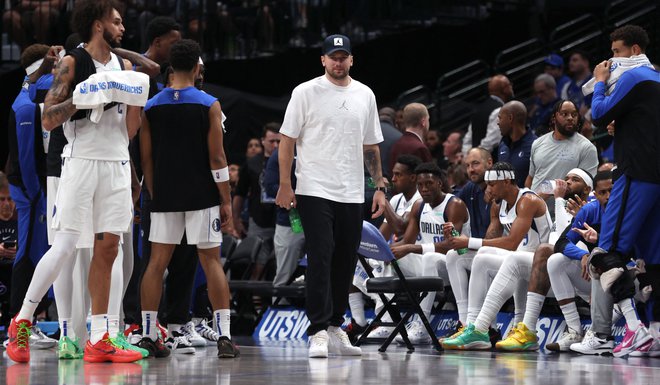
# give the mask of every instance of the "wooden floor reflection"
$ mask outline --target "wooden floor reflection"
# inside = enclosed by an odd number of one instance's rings
[[[174,355],[165,359],[149,359],[130,364],[89,364],[82,361],[58,361],[54,351],[33,351],[31,364],[15,364],[8,359],[5,351],[0,366],[0,382],[11,385],[46,384],[112,384],[121,385],[144,384],[205,384],[228,385],[251,384],[373,384],[377,385],[438,384],[470,384],[479,385],[502,384],[541,384],[564,385],[580,384],[599,385],[660,385],[660,358],[637,358],[621,359],[568,354],[468,352],[446,352],[439,354],[428,348],[420,348],[408,355],[402,347],[392,346],[387,353],[378,353],[376,345],[365,345],[363,357],[332,357],[328,359],[308,359],[304,342],[286,343],[256,343],[250,339],[239,339],[242,355],[239,359],[222,360],[215,358],[215,348],[198,349],[195,355]]]

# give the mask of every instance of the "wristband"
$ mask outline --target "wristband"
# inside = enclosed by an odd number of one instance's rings
[[[435,245],[432,243],[423,243],[425,244],[421,244],[422,250],[422,254],[430,253],[431,252],[435,252]]]
[[[229,180],[229,178],[228,167],[223,167],[225,168],[214,170],[212,170],[212,173],[214,180],[216,183],[221,182],[225,182]]]
[[[479,238],[474,238],[470,237],[468,243],[468,248],[473,250],[477,250],[482,247],[483,239]]]

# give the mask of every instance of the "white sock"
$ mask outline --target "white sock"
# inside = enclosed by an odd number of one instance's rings
[[[157,311],[142,311],[142,317],[143,337],[149,337],[152,341],[156,341],[158,338],[157,330],[158,330],[156,325],[157,321]]]
[[[102,340],[105,335],[108,331],[107,320],[107,314],[102,314],[100,315],[92,315],[91,319],[90,334],[90,343],[93,345],[97,343]]]
[[[359,326],[366,326],[366,319],[364,309],[364,302],[363,295],[360,291],[356,293],[349,293],[349,305],[352,317]]]
[[[75,334],[74,330],[71,326],[71,319],[69,318],[59,318],[60,336],[63,337],[68,337],[71,339],[75,339]]]
[[[213,326],[216,331],[222,336],[226,336],[227,338],[231,339],[230,325],[230,309],[220,309],[214,311],[213,316]]]
[[[467,325],[468,307],[468,301],[467,299],[465,300],[456,300],[457,309],[458,313],[459,321],[460,321],[462,325],[466,326]]]
[[[545,296],[537,293],[532,292],[528,292],[527,295],[526,306],[526,310],[522,321],[527,327],[531,331],[536,331],[536,327],[538,319],[544,303]]]
[[[120,329],[119,315],[108,315],[107,318],[107,325],[108,333],[111,338],[115,338],[118,334]]]
[[[179,332],[182,326],[181,324],[173,324],[169,323],[167,327],[168,331],[168,334],[173,335],[171,334],[175,331]]]
[[[636,331],[638,327],[642,324],[637,313],[635,306],[634,299],[632,298],[628,298],[618,302],[618,303],[625,318],[628,328],[632,331]]]
[[[564,316],[567,326],[574,331],[582,334],[582,329],[581,325],[580,318],[575,302],[571,302],[564,305],[560,305],[560,308]]]
[[[618,304],[614,304],[613,306],[612,317],[612,325],[615,325],[623,316],[623,314]]]

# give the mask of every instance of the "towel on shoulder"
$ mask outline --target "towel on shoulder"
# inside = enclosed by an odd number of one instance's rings
[[[149,76],[143,73],[132,71],[108,71],[91,75],[89,78],[77,85],[73,93],[73,104],[79,109],[91,109],[90,120],[95,123],[99,122],[103,113],[105,105],[111,103],[121,103],[134,106],[145,106],[148,98],[149,88]]]
[[[629,70],[643,66],[653,68],[653,66],[645,54],[642,54],[629,57],[615,57],[608,60],[611,62],[610,71],[610,77],[607,82],[607,88],[606,95],[609,95],[613,91],[618,80],[623,73]],[[593,93],[596,81],[593,77],[582,86],[582,92],[585,96]]]

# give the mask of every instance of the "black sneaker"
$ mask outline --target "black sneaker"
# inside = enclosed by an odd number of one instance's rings
[[[159,338],[157,341],[150,340],[152,339],[148,337],[143,337],[140,341],[137,346],[143,349],[146,349],[149,353],[149,357],[162,358],[170,356],[170,349],[165,346]]]
[[[217,343],[218,352],[217,355],[220,358],[235,358],[240,356],[240,352],[237,346],[233,344],[233,343],[228,337],[224,336],[220,336]]]
[[[361,334],[366,330],[367,326],[368,325],[362,326],[358,325],[355,320],[351,318],[351,323],[344,328],[344,332],[348,335],[349,339],[352,344],[355,344]]]
[[[493,349],[494,348],[495,348],[497,342],[501,340],[502,340],[502,335],[500,331],[500,330],[489,327],[489,332],[488,330],[489,338]]]

